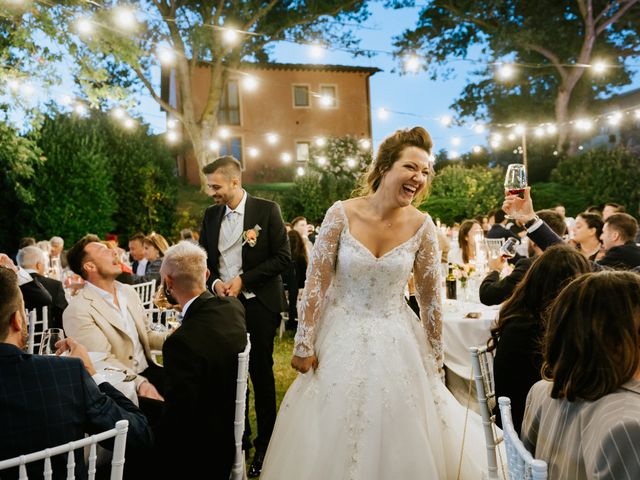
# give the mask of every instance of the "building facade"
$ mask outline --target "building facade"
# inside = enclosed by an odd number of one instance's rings
[[[327,65],[244,63],[240,71],[231,75],[224,92],[218,115],[219,126],[214,136],[205,140],[213,156],[230,154],[239,159],[243,166],[243,181],[250,183],[290,180],[295,167],[306,163],[309,158],[309,147],[321,138],[349,136],[370,140],[372,136],[369,77],[380,70],[375,68]],[[196,68],[193,78],[193,101],[196,115],[200,115],[204,108],[210,83],[210,72],[206,64]],[[198,167],[192,151],[187,150],[177,161],[178,173],[194,185],[199,183]],[[174,72],[164,69],[162,77],[162,94],[165,101],[180,109],[179,91]]]

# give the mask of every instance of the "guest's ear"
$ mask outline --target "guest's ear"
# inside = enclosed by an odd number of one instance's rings
[[[18,310],[11,314],[10,320],[10,324],[13,330],[17,332],[22,332],[22,331],[25,327],[26,326],[28,329],[28,325],[25,325],[24,318],[19,310]]]

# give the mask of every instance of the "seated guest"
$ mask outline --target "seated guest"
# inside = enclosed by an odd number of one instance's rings
[[[529,392],[521,436],[525,445],[534,456],[547,462],[549,479],[590,479],[631,480],[640,477],[640,277],[634,273],[604,271],[581,276],[570,283],[552,304],[548,317],[543,350],[544,361],[543,374],[545,379],[535,384]]]
[[[145,238],[143,244],[145,257],[148,261],[145,273],[142,277],[142,281],[146,282],[155,279],[158,286],[161,280],[160,271],[164,254],[169,247],[168,243],[162,235],[153,232]],[[136,278],[135,283],[141,283]]]
[[[47,305],[49,309],[48,314],[48,324],[49,328],[63,328],[62,321],[63,313],[68,304],[65,295],[63,283],[53,278],[48,278],[44,276],[45,270],[45,258],[42,250],[34,246],[27,246],[20,250],[17,255],[18,265],[30,274],[34,279],[38,280],[51,295],[52,300],[51,304]]]
[[[602,217],[605,222],[612,215],[618,213],[626,213],[625,207],[619,204],[613,202],[609,202],[605,204],[602,210]]]
[[[185,228],[180,231],[180,240],[184,240],[189,241],[196,244],[198,243],[194,236],[194,232],[190,229],[189,228]]]
[[[465,220],[461,225],[458,234],[458,241],[459,249],[454,251],[449,251],[448,262],[463,265],[467,265],[475,261],[476,256],[475,245],[475,240],[476,236],[483,236],[483,231],[480,223],[476,220]]]
[[[127,438],[127,461],[132,448],[149,448],[153,440],[146,417],[134,404],[97,374],[84,347],[70,337],[57,344],[59,353],[68,352],[67,357],[35,355],[25,353],[28,330],[23,303],[15,272],[0,266],[0,426],[0,460],[14,457],[84,438],[84,434],[93,434],[113,428],[118,420],[126,419],[129,423]],[[67,455],[52,458],[53,478],[66,478]],[[84,457],[80,449],[75,456],[77,478],[85,478]],[[30,478],[42,478],[43,465],[40,461],[27,469]],[[2,478],[17,478],[17,472],[3,472]],[[38,466],[38,472],[30,470]]]
[[[616,213],[609,216],[605,221],[601,238],[605,251],[604,257],[598,261],[600,265],[620,270],[624,270],[640,266],[640,248],[636,245],[635,240],[638,229],[638,224],[635,218],[628,214],[624,213]]]
[[[516,431],[520,431],[527,394],[532,385],[541,379],[542,356],[540,347],[544,330],[545,310],[567,283],[578,275],[591,271],[591,263],[571,246],[560,244],[548,249],[535,260],[511,296],[501,308],[496,323],[491,329],[490,350],[495,349],[494,367],[494,375],[496,398],[507,395],[511,400],[513,422]]]
[[[505,227],[507,223],[507,219],[504,210],[499,209],[494,212],[494,224],[491,226],[486,235],[486,238],[493,239],[506,239],[510,237],[513,237],[519,241],[520,241],[519,237],[510,230]]]
[[[109,249],[94,235],[87,235],[77,242],[68,252],[67,258],[71,269],[85,280],[84,288],[73,298],[63,315],[63,323],[66,334],[75,338],[91,351],[107,352],[106,362],[114,366],[138,374],[134,380],[138,396],[162,401],[163,379],[163,370],[151,361],[151,349],[160,349],[163,341],[161,333],[150,330],[150,321],[135,290],[130,286],[114,281],[122,271],[116,250]]]
[[[145,235],[141,233],[137,233],[130,238],[128,243],[131,265],[133,275],[141,276],[145,275],[147,266],[149,262],[145,257],[144,250],[144,243]]]
[[[29,310],[49,305],[53,302],[51,295],[39,281],[23,269],[18,268],[10,258],[6,254],[0,253],[0,267],[9,268],[17,274],[19,286],[23,297],[26,309]]]
[[[483,280],[479,289],[479,297],[481,302],[486,305],[496,305],[500,304],[509,298],[537,256],[541,255],[543,251],[535,242],[530,239],[528,243],[528,257],[522,258],[516,261],[513,271],[508,275],[503,278],[499,277],[505,266],[505,260],[501,257],[489,259],[487,266],[490,271]],[[536,213],[558,236],[563,236],[566,231],[566,225],[559,214],[551,210],[541,210]]]
[[[611,269],[626,270],[640,266],[640,248],[635,244],[634,239],[638,230],[638,223],[633,217],[625,213],[618,213],[611,216],[605,221],[601,238],[605,251],[603,258],[594,263],[594,269],[607,268]],[[527,235],[539,245],[542,250],[551,245],[562,242],[561,238],[552,231],[545,222],[534,213],[530,191],[530,187],[526,187],[523,199],[516,195],[508,195],[503,204],[503,210],[523,224],[527,231]]]
[[[604,255],[602,248],[602,244],[600,240],[604,223],[600,216],[592,213],[583,212],[578,215],[575,221],[575,225],[573,231],[573,241],[579,250],[588,258],[593,261]]]
[[[238,353],[243,351],[248,341],[243,304],[234,296],[216,297],[205,288],[208,275],[206,252],[199,246],[187,241],[182,241],[167,250],[161,270],[165,291],[171,302],[182,306],[183,324],[168,337],[163,347],[163,359],[166,385],[164,411],[156,433],[158,453],[157,457],[162,478],[203,478],[203,472],[207,472],[206,478],[224,480],[229,479],[235,453],[234,430],[235,404]]]

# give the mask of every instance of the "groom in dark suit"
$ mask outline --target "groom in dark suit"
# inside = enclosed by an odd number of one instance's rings
[[[206,285],[219,297],[233,296],[240,299],[245,308],[247,326],[252,346],[249,364],[250,377],[254,388],[258,433],[254,444],[256,451],[249,472],[250,477],[259,476],[276,417],[275,383],[273,373],[273,343],[281,312],[285,307],[281,275],[289,267],[291,260],[287,234],[278,205],[271,201],[250,196],[242,189],[240,164],[233,156],[222,156],[203,168],[209,193],[215,203],[205,211],[199,242],[208,254],[207,266],[211,273]]]

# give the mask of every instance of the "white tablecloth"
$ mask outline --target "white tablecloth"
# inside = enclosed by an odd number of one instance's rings
[[[497,315],[499,307],[495,306],[489,307],[479,303],[465,302],[458,300],[443,300],[443,337],[445,353],[445,365],[459,376],[468,380],[472,380],[472,374],[469,347],[474,346],[485,345],[490,335],[490,327]],[[480,318],[467,318],[466,315],[470,312],[480,312]]]

